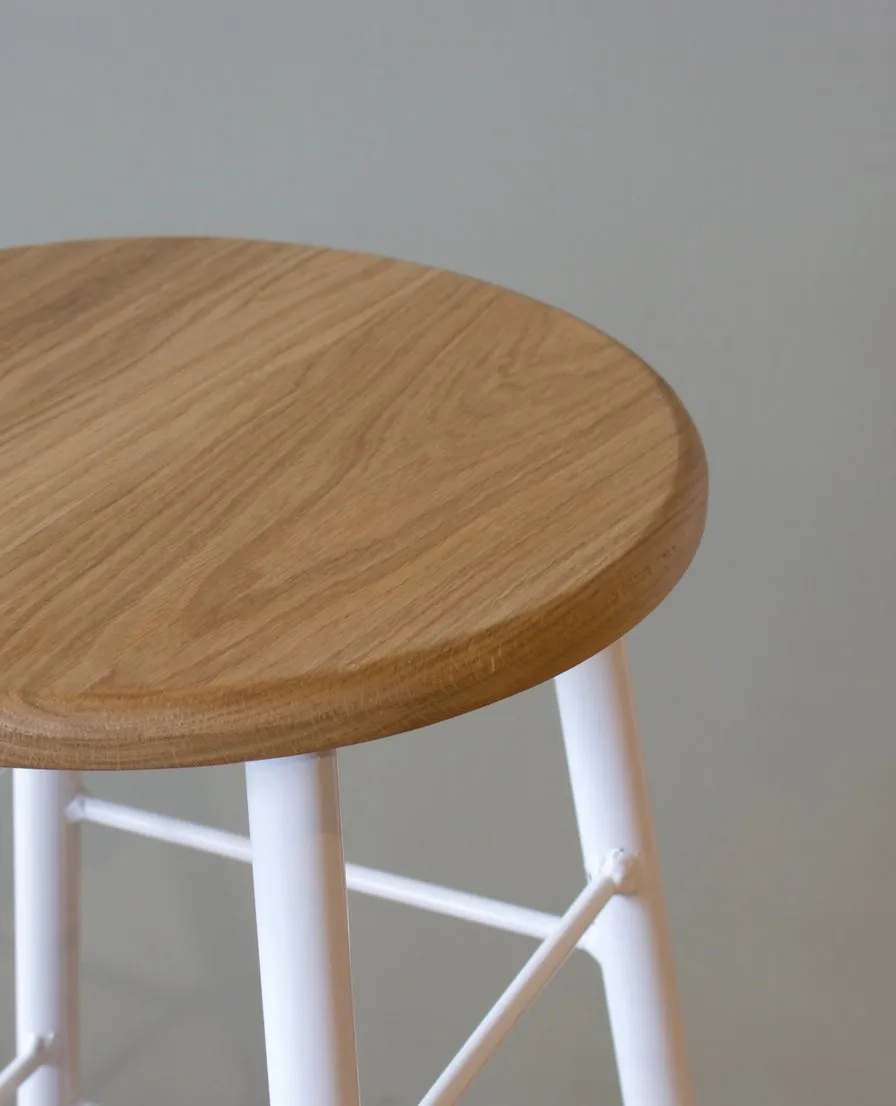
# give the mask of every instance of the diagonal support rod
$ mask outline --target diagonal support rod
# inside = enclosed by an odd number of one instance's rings
[[[558,923],[553,934],[543,941],[422,1100],[419,1106],[453,1106],[462,1096],[475,1076],[492,1056],[523,1014],[562,965],[599,913],[615,894],[629,892],[634,874],[634,858],[615,850],[607,857],[600,875],[593,878],[576,899]]]
[[[0,1071],[0,1105],[5,1106],[12,1101],[17,1090],[43,1065],[51,1062],[53,1058],[53,1039],[34,1037],[29,1048]]]

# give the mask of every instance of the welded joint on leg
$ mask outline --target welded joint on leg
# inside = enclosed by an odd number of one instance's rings
[[[640,865],[638,857],[621,849],[613,849],[605,855],[599,867],[600,874],[612,880],[615,884],[617,889],[616,893],[623,896],[636,896],[641,889],[640,872]],[[583,936],[578,947],[600,966],[601,960],[599,951],[598,930],[599,921],[595,920]]]
[[[86,803],[90,796],[85,790],[80,790],[69,802],[66,806],[64,813],[67,821],[77,824],[87,821],[86,814]]]
[[[10,1101],[15,1093],[27,1080],[33,1074],[42,1067],[57,1062],[58,1042],[54,1034],[46,1037],[34,1036],[27,1050],[8,1064],[0,1073],[0,1105]]]
[[[601,866],[601,874],[613,880],[616,885],[618,893],[627,896],[636,895],[639,890],[639,866],[637,857],[621,849],[613,849],[606,855]]]

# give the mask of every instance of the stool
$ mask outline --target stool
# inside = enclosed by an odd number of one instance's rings
[[[439,269],[354,253],[246,240],[166,238],[74,242],[0,250],[0,762],[14,767],[17,1056],[0,1074],[0,1101],[18,1089],[18,1106],[72,1106],[79,1102],[77,981],[79,825],[95,822],[252,863],[271,1106],[358,1106],[345,887],[537,938],[541,945],[423,1099],[423,1106],[453,1104],[568,954],[578,946],[601,963],[625,1106],[687,1106],[691,1099],[648,807],[621,638],[666,596],[696,553],[706,514],[706,468],[699,436],[673,392],[633,354],[584,322],[518,294]],[[410,730],[489,704],[548,679],[555,681],[586,872],[585,888],[562,918],[343,862],[335,749]],[[80,771],[210,765],[245,762],[250,837],[243,837],[103,801],[81,788]]]

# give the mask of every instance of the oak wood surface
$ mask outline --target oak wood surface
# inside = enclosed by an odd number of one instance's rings
[[[700,439],[673,392],[636,356],[584,322],[520,295],[456,274],[404,262],[303,246],[224,239],[131,239],[67,243],[0,250],[0,763],[49,767],[134,768],[229,762],[340,746],[414,728],[491,702],[551,677],[618,639],[661,601],[691,561],[703,529],[707,474]]]

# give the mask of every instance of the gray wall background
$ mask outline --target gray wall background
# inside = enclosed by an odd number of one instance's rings
[[[680,589],[632,638],[633,660],[699,1102],[799,1106],[884,1106],[895,1099],[896,884],[894,645],[896,526],[896,369],[894,365],[896,208],[896,9],[886,0],[712,0],[401,2],[35,3],[7,0],[0,9],[0,245],[103,234],[210,233],[306,240],[406,256],[498,280],[594,320],[643,354],[677,387],[703,431],[712,469],[712,509],[703,551]],[[85,847],[85,1092],[105,1106],[243,1106],[265,1102],[249,872],[238,866],[91,829]],[[581,879],[551,690],[543,688],[464,719],[346,753],[342,762],[349,857],[550,909],[563,909]],[[369,1106],[413,1104],[527,953],[529,944],[367,901],[351,902],[363,1089]],[[471,1105],[618,1102],[597,971],[574,958],[477,1084]],[[240,830],[245,819],[239,771],[220,769],[93,779],[96,792]],[[0,1047],[12,1055],[8,777],[3,781]]]

